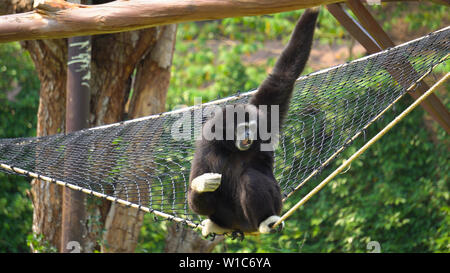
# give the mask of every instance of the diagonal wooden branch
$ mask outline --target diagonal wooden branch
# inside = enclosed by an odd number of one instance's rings
[[[21,40],[57,38],[85,35],[89,35],[127,31],[180,22],[193,21],[268,14],[339,2],[343,0],[242,0],[238,1],[232,0],[198,0],[194,1],[176,0],[148,0],[116,1],[98,5],[82,5],[66,3],[62,0],[35,0],[34,5],[35,9],[31,12],[0,16],[0,42],[5,42]]]

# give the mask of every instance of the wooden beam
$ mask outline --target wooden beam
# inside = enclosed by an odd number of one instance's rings
[[[370,35],[354,18],[350,16],[340,3],[333,4],[327,5],[327,9],[350,34],[366,49],[369,54],[373,54],[382,50],[381,46],[376,42],[374,38],[370,36]]]
[[[178,0],[146,0],[118,1],[97,5],[83,5],[67,3],[61,0],[36,0],[34,11],[25,13],[0,16],[0,42],[5,42],[22,40],[60,38],[127,31],[174,23],[193,21],[217,19],[268,14],[306,8],[316,6],[338,2],[343,0],[242,0],[198,0],[194,1]]]
[[[363,45],[369,53],[374,53],[394,46],[393,42],[370,13],[359,0],[350,0],[346,3],[358,19],[360,23],[355,20],[346,12],[341,4],[332,4],[327,6],[328,9],[339,22],[346,28],[349,33]],[[421,105],[432,117],[436,121],[443,127],[446,132],[450,134],[450,113],[436,95],[432,93]],[[406,87],[400,76],[396,73],[396,69],[401,69],[403,74],[412,75],[416,74],[416,72],[410,63],[399,62],[391,67],[386,67],[386,70],[402,85]],[[422,80],[415,90],[407,93],[412,97],[416,99],[429,89],[428,85]]]
[[[377,42],[383,50],[384,49],[395,46],[394,42],[390,38],[363,4],[358,0],[349,0],[345,3],[355,15],[358,19],[361,24],[367,31]]]

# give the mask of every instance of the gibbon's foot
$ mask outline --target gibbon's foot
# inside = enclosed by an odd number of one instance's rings
[[[213,234],[221,235],[227,233],[228,233],[232,230],[224,228],[223,228],[214,223],[212,220],[208,219],[202,221],[202,223],[203,228],[202,229],[202,234],[205,238],[206,237],[210,234],[215,233]]]
[[[196,191],[201,193],[204,192],[212,192],[216,190],[220,185],[221,181],[221,174],[213,173],[205,173],[193,179],[191,183],[191,188]]]
[[[277,228],[278,229],[273,229],[272,227],[280,218],[280,217],[276,215],[272,215],[262,222],[260,224],[258,229],[260,233],[266,234],[268,233],[272,233],[279,232],[283,229],[284,225],[284,222],[281,223]]]

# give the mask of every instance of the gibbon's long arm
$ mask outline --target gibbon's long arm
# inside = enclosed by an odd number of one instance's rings
[[[319,13],[319,7],[307,9],[297,23],[289,41],[275,65],[272,71],[258,89],[257,93],[251,98],[250,103],[257,106],[262,105],[279,105],[279,110],[280,126],[287,113],[295,81],[303,70],[308,59],[311,48],[315,28],[315,24]]]

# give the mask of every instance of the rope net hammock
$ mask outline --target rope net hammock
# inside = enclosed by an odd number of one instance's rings
[[[201,111],[207,105],[223,105],[247,102],[254,91],[204,104],[129,121],[84,130],[72,133],[30,138],[0,139],[0,170],[11,173],[20,174],[58,184],[155,214],[161,217],[195,227],[200,225],[202,218],[189,210],[186,198],[191,161],[194,153],[194,136],[206,120]],[[296,83],[288,115],[275,154],[275,175],[286,199],[302,185],[318,174],[334,158],[372,123],[377,119],[401,97],[409,91],[413,91],[418,82],[435,67],[448,59],[450,48],[450,26],[416,40],[355,61],[300,77]],[[180,120],[190,122],[188,128],[179,128]],[[182,132],[182,137],[174,137],[173,132]]]

